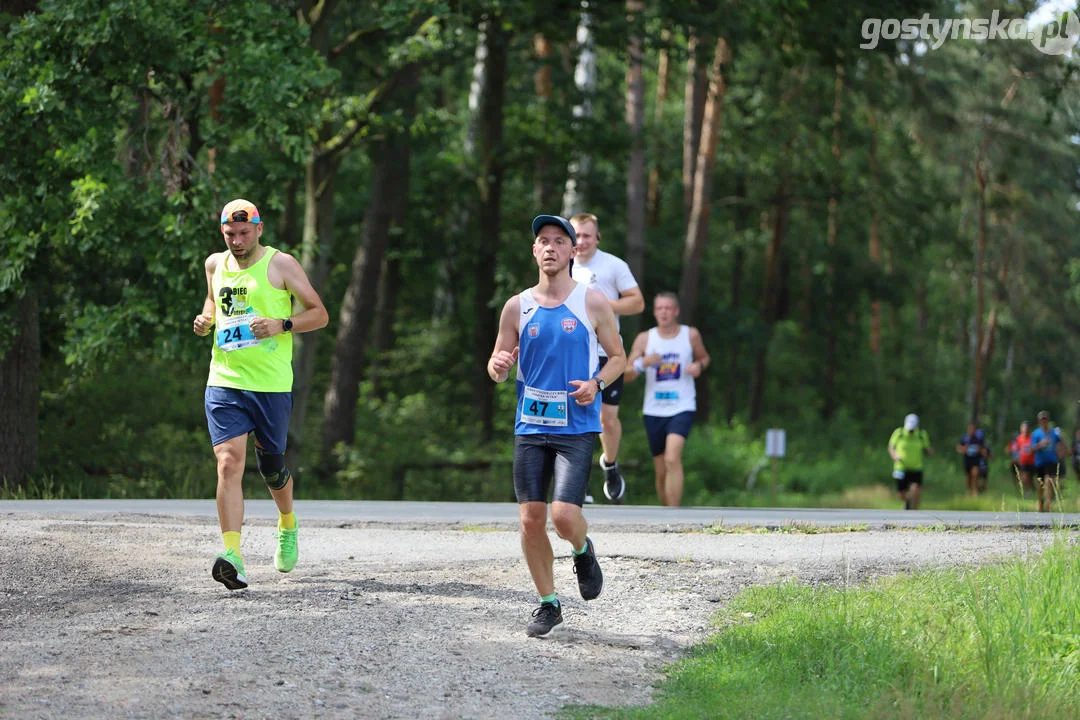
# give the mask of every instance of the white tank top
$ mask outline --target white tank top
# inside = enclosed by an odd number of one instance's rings
[[[655,327],[649,331],[645,354],[659,354],[663,357],[661,364],[647,367],[643,414],[658,417],[670,417],[683,412],[696,411],[696,392],[693,377],[686,372],[686,368],[693,360],[693,351],[690,341],[690,326],[681,325],[678,334],[670,339],[662,338]]]

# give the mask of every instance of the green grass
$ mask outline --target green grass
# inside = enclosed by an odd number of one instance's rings
[[[731,718],[972,718],[1080,718],[1080,551],[1063,537],[1037,558],[1015,558],[994,566],[972,569],[926,572],[883,580],[861,587],[825,588],[789,583],[745,591],[718,615],[719,633],[685,659],[670,668],[653,705],[643,708],[611,709],[587,707],[567,708],[564,718],[668,719]]]

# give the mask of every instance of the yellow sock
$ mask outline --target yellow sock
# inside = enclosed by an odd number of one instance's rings
[[[291,530],[297,528],[297,522],[295,512],[291,512],[287,514],[283,514],[279,512],[278,530]]]
[[[222,535],[226,550],[232,550],[238,555],[240,555],[241,532],[223,532]]]

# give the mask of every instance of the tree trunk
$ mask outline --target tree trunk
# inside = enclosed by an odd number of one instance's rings
[[[405,131],[385,141],[380,149],[362,229],[362,249],[358,249],[352,265],[349,285],[345,293],[339,319],[336,348],[332,363],[330,381],[325,398],[322,447],[324,460],[329,459],[335,446],[340,442],[351,443],[355,437],[356,409],[359,386],[363,373],[366,353],[383,262],[395,220],[403,217],[407,202],[411,154],[410,139]],[[413,93],[407,93],[406,115],[411,116],[414,103]],[[411,81],[404,83],[403,91],[414,87],[416,74],[413,69]]]
[[[209,117],[216,123],[219,119],[221,106],[224,102],[226,90],[226,80],[223,75],[217,74],[209,89]],[[210,147],[207,151],[207,159],[206,170],[208,175],[213,175],[216,171],[216,163],[217,147]],[[217,33],[221,32],[220,26],[215,24],[210,32]],[[223,63],[219,59],[218,66]]]
[[[750,395],[749,423],[754,426],[761,420],[766,383],[767,359],[768,347],[772,329],[780,315],[787,291],[786,286],[784,251],[783,244],[787,229],[790,204],[786,178],[778,188],[775,203],[772,235],[766,251],[765,266],[765,279],[762,291],[761,316],[762,323],[766,329],[765,337],[755,353],[751,382]]]
[[[580,49],[578,61],[574,74],[575,86],[579,95],[579,102],[574,105],[572,111],[574,119],[587,119],[592,116],[591,101],[596,85],[596,58],[588,11],[584,8],[581,12],[576,34],[577,43]],[[587,202],[585,184],[591,165],[591,156],[579,147],[578,154],[569,162],[563,198],[562,215],[568,218],[584,210]]]
[[[534,74],[534,90],[541,106],[548,112],[553,87],[552,78],[552,68],[548,61],[552,53],[551,43],[540,33],[535,33],[533,42],[534,52],[541,64]],[[535,158],[534,167],[534,182],[533,199],[535,208],[552,208],[551,185],[549,181],[550,153],[542,152]]]
[[[1000,408],[995,427],[995,436],[1000,439],[1006,438],[1007,421],[1011,410],[1013,380],[1015,360],[1015,338],[1010,335],[1007,347],[1004,371],[1002,377],[1003,390]]]
[[[299,259],[314,289],[321,294],[325,288],[333,246],[335,210],[334,189],[339,160],[337,155],[322,156],[316,153],[307,162],[305,171],[304,214],[300,255]],[[293,340],[293,410],[290,422],[286,458],[290,468],[299,469],[299,461],[304,443],[318,343],[321,332],[295,334]],[[320,129],[319,144],[332,134],[332,130],[325,126]]]
[[[661,34],[662,46],[659,53],[657,76],[656,104],[654,110],[654,125],[653,129],[654,145],[654,157],[649,170],[647,201],[647,226],[651,228],[659,225],[662,186],[661,177],[666,150],[662,132],[663,110],[667,99],[670,70],[669,53],[667,45],[671,40],[671,32],[664,29]]]
[[[736,332],[732,334],[729,343],[729,355],[727,383],[727,399],[726,420],[729,426],[733,424],[737,405],[738,370],[741,344],[738,329],[740,313],[745,256],[743,241],[744,236],[749,227],[750,220],[744,173],[740,172],[736,175],[735,192],[737,203],[735,210],[735,233],[737,240],[731,271],[731,310],[736,326]]]
[[[683,157],[684,223],[688,226],[693,205],[695,175],[701,130],[704,119],[704,108],[708,85],[708,78],[705,65],[700,62],[699,37],[691,31],[688,41],[688,50],[687,73],[684,104],[685,108],[683,132]]]
[[[1007,253],[1003,258],[997,276],[998,283],[994,293],[994,304],[990,309],[982,342],[979,346],[980,365],[983,369],[984,377],[987,369],[991,366],[995,345],[999,316],[998,308],[1007,303],[1008,259]]]
[[[992,333],[994,328],[990,327],[989,342],[983,318],[985,307],[985,283],[984,278],[987,247],[987,186],[988,180],[987,155],[993,136],[995,125],[992,118],[986,126],[974,160],[973,167],[977,190],[977,235],[975,245],[975,262],[974,275],[975,297],[973,379],[971,398],[971,422],[978,423],[983,404],[986,364],[992,345]],[[1010,105],[1018,91],[1020,79],[1013,81],[1000,102],[1003,109]],[[996,313],[992,313],[992,319],[996,322]]]
[[[638,30],[633,29],[629,40],[628,51],[629,61],[626,86],[626,119],[630,134],[630,153],[627,174],[627,201],[626,260],[635,278],[644,278],[645,223],[646,219],[647,187],[644,136],[644,104],[645,86],[643,72],[643,40]],[[640,23],[640,15],[644,7],[641,0],[626,0],[627,14],[633,18],[632,24]]]
[[[822,418],[828,421],[835,412],[838,402],[836,395],[836,378],[838,358],[837,347],[836,278],[836,254],[838,231],[838,210],[840,187],[842,181],[841,150],[840,146],[844,81],[844,66],[838,62],[834,87],[834,102],[832,118],[833,123],[831,152],[833,161],[832,179],[827,211],[827,268],[824,322],[825,326],[825,350],[824,373],[822,381]]]
[[[283,193],[284,205],[278,219],[277,232],[280,244],[286,248],[296,248],[299,244],[297,236],[297,195],[298,183],[294,178],[286,183]]]
[[[3,7],[0,10],[14,17],[20,17],[31,11],[36,11],[39,3],[38,0],[6,0]]]
[[[437,259],[437,272],[435,286],[433,290],[432,325],[440,325],[454,321],[458,314],[458,308],[464,305],[461,295],[465,289],[459,279],[464,271],[462,262],[457,259],[459,248],[452,246]],[[485,81],[488,48],[487,37],[488,20],[484,19],[478,23],[476,48],[474,54],[463,149],[463,179],[474,171],[478,127],[477,118]],[[449,236],[454,242],[459,238],[471,236],[472,202],[459,202],[444,209],[443,214],[449,218]],[[445,93],[440,93],[440,109],[451,110],[446,106]]]
[[[39,380],[41,361],[38,298],[36,289],[29,283],[23,297],[13,302],[15,312],[8,316],[18,332],[12,342],[0,356],[0,486],[5,484],[12,489],[22,487],[37,468],[39,453],[38,418],[39,408]]]
[[[727,85],[724,76],[724,66],[729,60],[728,44],[724,38],[718,38],[710,73],[710,81],[703,122],[695,167],[692,206],[685,240],[680,288],[680,320],[687,324],[693,324],[695,318],[699,276],[705,246],[708,239],[708,228],[711,206],[711,190],[716,151]]]
[[[868,117],[870,128],[869,162],[870,166],[870,195],[871,215],[869,233],[869,256],[871,263],[880,269],[882,262],[882,249],[880,235],[880,195],[879,172],[877,153],[878,145],[877,140],[878,128],[874,109],[870,108]],[[882,322],[881,315],[881,301],[874,293],[870,301],[870,330],[869,347],[872,354],[876,356],[880,354]]]
[[[477,179],[479,199],[479,222],[474,253],[473,277],[475,326],[473,340],[473,394],[476,417],[480,422],[481,439],[488,442],[494,438],[494,385],[486,373],[486,365],[496,338],[498,308],[494,307],[496,286],[497,243],[501,230],[501,200],[503,171],[503,108],[506,78],[507,42],[505,31],[498,22],[492,22],[487,35],[488,48],[484,87],[481,96],[478,119],[479,165]]]
[[[977,188],[977,218],[978,226],[974,252],[974,275],[973,280],[975,289],[973,374],[970,416],[969,422],[979,424],[979,417],[982,407],[984,365],[983,360],[985,295],[983,278],[987,243],[986,212],[986,176],[981,157],[976,160],[975,169],[975,176]]]
[[[334,183],[341,158],[339,153],[324,155],[319,151],[336,132],[330,123],[324,123],[316,130],[316,141],[305,167],[304,210],[299,259],[314,289],[321,294],[325,286],[334,239]],[[293,339],[293,410],[289,428],[286,461],[295,471],[300,468],[299,458],[302,450],[320,332],[308,334],[296,334]],[[309,47],[326,59],[331,52],[330,33],[331,18],[340,0],[304,0],[300,7],[301,20],[310,26]],[[294,233],[281,238],[291,240],[295,231],[296,210],[287,200],[285,213],[281,219],[283,231]]]
[[[402,281],[402,264],[400,258],[395,255],[385,258],[379,284],[373,332],[373,356],[380,359],[393,349],[396,342],[395,319],[399,293]],[[376,397],[385,398],[388,385],[387,380],[388,373],[380,371],[372,373],[373,392]],[[395,224],[400,225],[404,223],[404,217],[395,220]],[[382,362],[377,367],[387,367]]]

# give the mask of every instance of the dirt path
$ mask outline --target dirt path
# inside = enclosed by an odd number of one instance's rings
[[[7,512],[0,519],[0,718],[543,718],[567,704],[646,704],[663,667],[710,632],[710,617],[743,587],[793,577],[832,584],[859,583],[870,577],[931,565],[982,562],[1002,554],[1037,552],[1054,538],[1051,531],[879,532],[810,535],[670,533],[593,525],[592,532],[607,581],[602,597],[587,604],[579,598],[565,544],[556,540],[556,579],[566,618],[563,631],[545,639],[528,639],[523,632],[536,601],[513,527],[477,528],[374,526],[307,523],[301,527],[301,564],[288,576],[272,570],[273,529],[268,521],[250,517],[243,544],[251,588],[231,594],[209,578],[209,567],[220,540],[213,522],[197,518],[127,516],[59,517]]]

